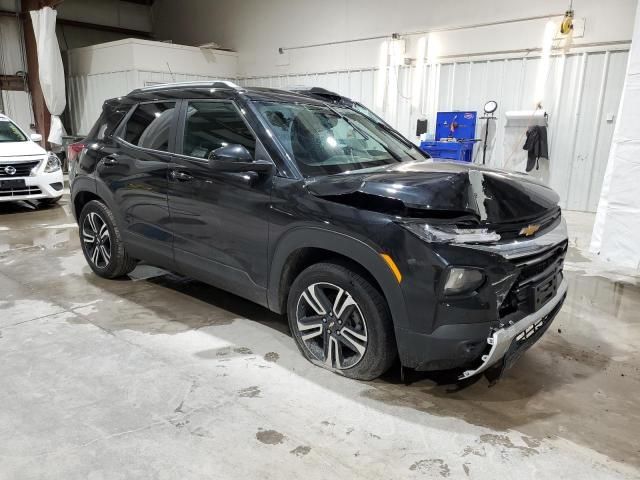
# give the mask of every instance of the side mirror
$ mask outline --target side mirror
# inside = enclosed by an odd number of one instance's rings
[[[270,161],[262,160],[254,160],[249,151],[242,145],[234,144],[218,148],[211,152],[208,159],[209,167],[211,170],[223,172],[246,172],[269,173],[273,172],[275,166]]]
[[[30,135],[30,139],[34,142],[38,143],[42,141],[42,135],[37,133],[35,133]]]

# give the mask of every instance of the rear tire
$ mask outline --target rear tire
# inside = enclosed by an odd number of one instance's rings
[[[294,281],[288,297],[287,310],[290,329],[299,349],[308,360],[317,365],[348,377],[360,380],[371,380],[380,376],[392,366],[397,354],[392,319],[385,299],[367,278],[347,266],[331,263],[319,263],[306,268]]]
[[[123,240],[113,215],[109,208],[100,201],[92,200],[85,205],[79,217],[79,231],[82,250],[88,264],[98,276],[111,279],[120,277],[128,274],[136,267],[137,261],[127,254]]]

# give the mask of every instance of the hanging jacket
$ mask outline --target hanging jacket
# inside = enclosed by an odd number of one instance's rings
[[[539,167],[539,158],[549,158],[547,136],[547,130],[546,126],[533,126],[528,129],[526,135],[526,140],[524,144],[523,149],[528,151],[528,159],[526,169],[527,172],[531,171],[535,165],[537,170]]]

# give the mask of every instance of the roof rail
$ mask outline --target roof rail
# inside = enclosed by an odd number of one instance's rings
[[[231,89],[240,90],[242,87],[230,81],[224,80],[212,80],[208,81],[193,81],[177,82],[158,84],[135,89],[130,93],[139,92],[145,92],[178,88],[192,87],[211,88]]]

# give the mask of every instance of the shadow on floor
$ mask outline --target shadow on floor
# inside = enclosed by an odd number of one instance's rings
[[[364,382],[360,398],[369,405],[393,414],[398,408],[415,410],[437,416],[458,418],[471,424],[503,432],[517,430],[525,434],[525,443],[537,445],[544,438],[562,437],[596,450],[617,460],[640,466],[640,453],[632,446],[633,442],[621,442],[615,431],[629,431],[630,425],[640,426],[638,415],[629,416],[629,408],[640,413],[640,405],[636,399],[631,400],[636,407],[630,407],[624,377],[609,374],[611,358],[577,349],[564,337],[556,334],[542,340],[510,369],[496,386],[489,388],[486,380],[481,377],[462,385],[457,380],[458,371],[426,372],[410,372],[403,380],[398,363],[382,377],[372,382]],[[244,299],[199,282],[170,274],[146,280],[158,288],[175,292],[229,313],[232,317],[249,319],[285,334],[289,335],[286,318]],[[291,370],[317,383],[322,376],[314,374],[314,369],[300,371],[298,360],[288,362],[281,359],[277,365]],[[611,397],[620,395],[606,407],[587,401],[598,388],[607,389]],[[205,359],[236,354],[232,348],[215,351],[200,352]],[[594,331],[590,331],[594,341],[600,344],[606,352],[607,343]],[[489,441],[505,441],[499,437],[488,437]],[[330,389],[332,384],[323,385]]]

